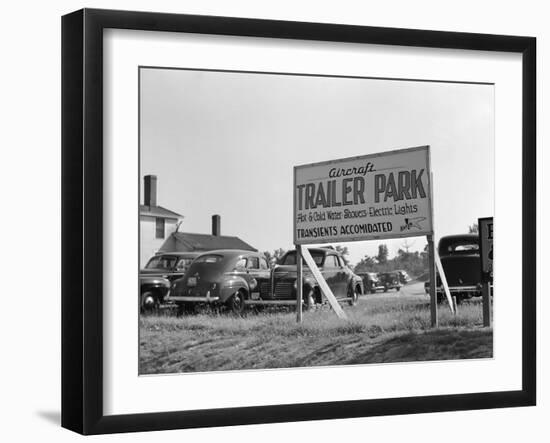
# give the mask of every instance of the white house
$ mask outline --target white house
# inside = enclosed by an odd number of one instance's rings
[[[140,268],[144,267],[150,257],[154,255],[160,248],[168,237],[177,230],[177,225],[183,218],[183,216],[175,212],[169,210],[161,206],[157,205],[157,177],[154,175],[148,175],[144,177],[144,204],[140,206]]]

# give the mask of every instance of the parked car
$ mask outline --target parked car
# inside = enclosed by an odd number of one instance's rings
[[[406,285],[408,283],[412,280],[410,276],[408,275],[407,271],[403,270],[398,270],[394,271],[397,272],[399,277],[399,280],[402,285]]]
[[[370,272],[364,272],[356,274],[362,278],[365,293],[369,292],[374,293],[378,290],[382,290],[383,286],[380,284],[380,280],[376,273]]]
[[[227,307],[236,314],[241,314],[247,305],[296,305],[297,291],[296,251],[289,251],[281,259],[279,264],[270,270],[265,256],[261,253],[239,250],[218,250],[202,254],[194,260],[184,277],[173,281],[168,299],[176,303],[180,314],[191,311],[198,304],[208,304]],[[363,293],[363,281],[349,269],[338,252],[332,249],[316,248],[309,251],[336,297],[352,305],[356,303],[358,296]],[[303,266],[303,297],[305,308],[309,307],[314,303],[323,303],[320,288],[308,268]]]
[[[156,311],[165,302],[165,298],[169,291],[171,281],[182,277],[192,262],[199,254],[195,252],[174,252],[170,253],[158,253],[149,259],[145,267],[140,270],[140,296],[139,300],[141,313]]]
[[[335,297],[341,301],[347,301],[349,305],[355,305],[360,295],[365,293],[362,278],[354,273],[347,265],[342,255],[333,248],[310,248],[309,252]],[[278,265],[273,270],[272,275],[273,299],[280,300],[296,300],[297,278],[296,251],[292,250],[285,253],[281,258]],[[303,272],[303,297],[306,307],[323,302],[322,293],[318,284],[304,261]]]
[[[270,269],[264,255],[257,252],[241,250],[215,250],[201,254],[193,261],[184,277],[176,280],[172,284],[169,299],[177,304],[179,314],[191,311],[198,304],[210,304],[226,306],[234,312],[239,314],[244,311],[246,301],[260,299],[260,291],[270,292],[264,288],[269,287],[270,277]]]
[[[393,272],[378,273],[378,277],[380,281],[380,285],[383,287],[383,291],[386,292],[390,289],[394,289],[398,292],[401,288],[401,283],[400,278],[398,272],[393,271]]]
[[[140,312],[144,313],[148,313],[156,311],[164,301],[170,289],[170,281],[162,276],[140,275],[140,293],[139,300]]]
[[[451,295],[456,296],[457,304],[466,299],[477,296],[481,296],[482,280],[479,247],[479,236],[476,234],[463,234],[459,235],[450,235],[441,238],[438,244],[438,251]],[[444,298],[444,292],[439,274],[437,277],[437,294],[439,302]],[[426,292],[429,293],[430,283],[429,281],[425,283]]]
[[[145,276],[160,276],[171,281],[183,277],[186,271],[196,257],[201,254],[198,252],[172,252],[168,253],[158,253],[151,257],[143,269],[140,270],[140,275]]]

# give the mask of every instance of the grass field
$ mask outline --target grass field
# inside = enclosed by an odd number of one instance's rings
[[[418,284],[404,287],[399,293],[380,294],[363,296],[355,307],[344,307],[350,320],[342,322],[329,308],[304,313],[304,323],[296,324],[294,312],[269,311],[259,314],[250,312],[246,317],[235,317],[229,314],[199,314],[179,318],[171,316],[145,316],[140,319],[140,374],[146,374],[267,368],[276,368],[456,359],[492,358],[492,329],[482,327],[481,303],[467,303],[459,306],[459,313],[455,318],[444,304],[439,306],[439,329],[430,328],[429,301]]]

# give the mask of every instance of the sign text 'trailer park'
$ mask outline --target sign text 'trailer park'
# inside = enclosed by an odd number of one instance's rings
[[[308,244],[433,235],[432,216],[430,159],[429,146],[411,148],[298,166],[294,167],[294,244]]]

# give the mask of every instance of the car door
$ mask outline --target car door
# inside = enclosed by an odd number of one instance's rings
[[[325,258],[322,270],[322,274],[333,293],[337,297],[343,297],[342,292],[341,277],[339,274],[339,264],[335,255],[329,254]]]
[[[248,271],[247,267],[248,263],[248,261],[246,257],[240,257],[236,262],[234,267],[233,274],[234,275],[242,278],[248,283],[249,278],[248,277],[249,272]]]
[[[351,273],[344,261],[342,257],[334,255],[334,257],[337,263],[337,270],[336,274],[338,289],[343,297],[348,295],[348,290],[349,284],[351,280]]]
[[[246,281],[248,285],[249,290],[249,297],[253,300],[258,300],[260,297],[260,279],[261,281],[260,272],[260,261],[258,256],[247,256],[246,259],[246,270],[243,276]]]
[[[260,293],[270,293],[264,289],[266,289],[265,284],[269,284],[269,269],[265,258],[257,256],[249,256],[247,259],[247,263],[246,267],[247,273],[246,278],[250,289],[250,293],[249,295],[252,300],[256,300],[260,299]],[[263,291],[261,290],[263,285]]]

